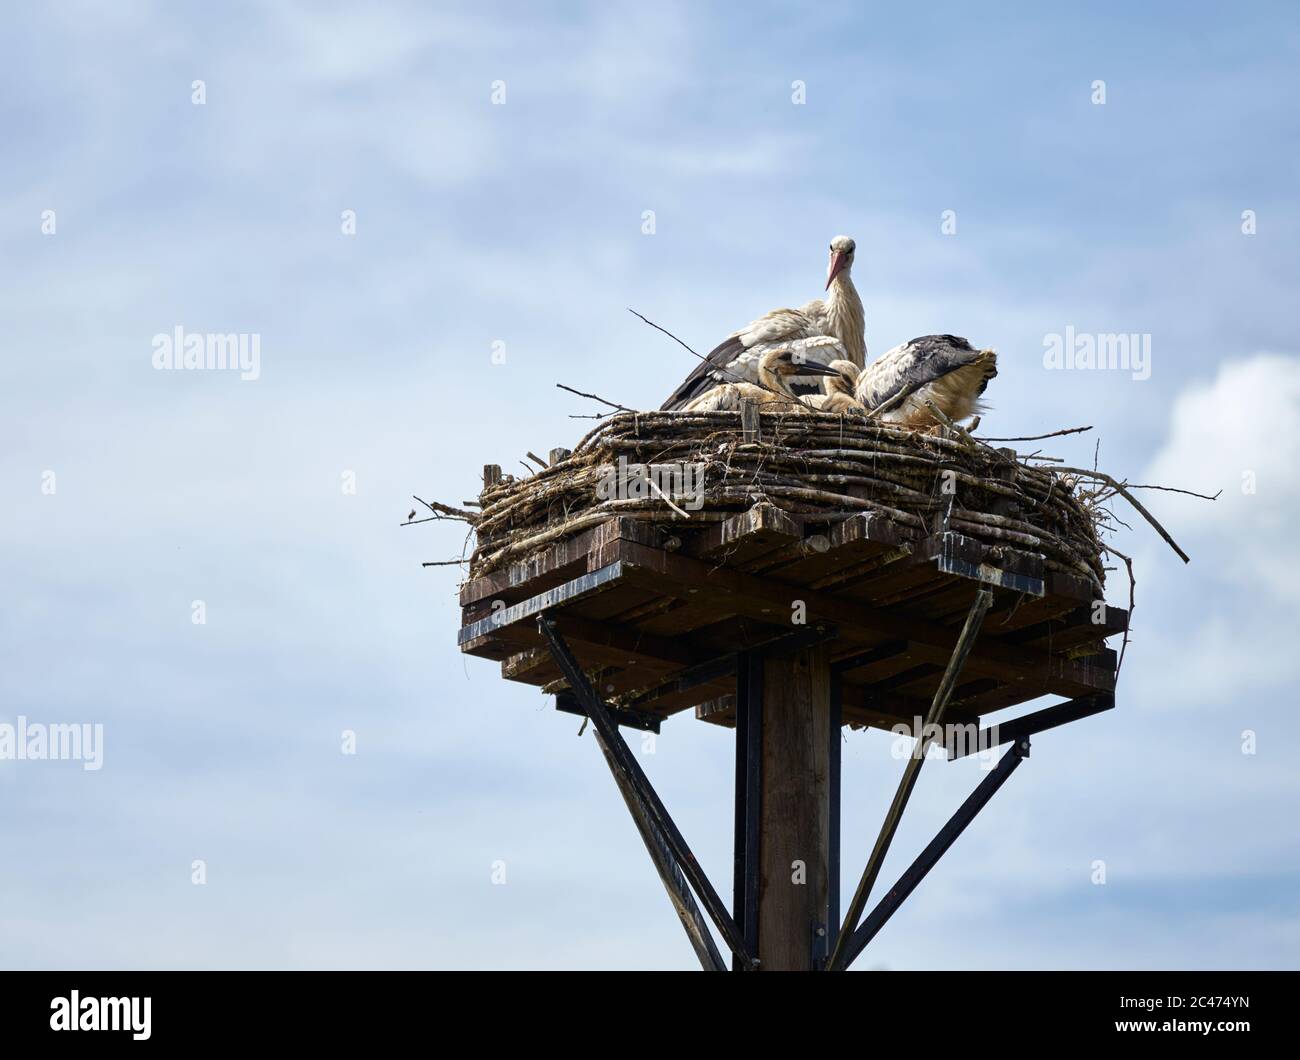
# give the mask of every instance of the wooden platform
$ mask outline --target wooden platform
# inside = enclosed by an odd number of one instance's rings
[[[961,722],[1051,693],[1074,699],[1114,691],[1116,654],[1105,641],[1126,629],[1127,612],[1098,601],[1088,580],[1045,568],[1043,556],[1006,547],[991,547],[951,531],[928,535],[907,531],[877,515],[859,514],[829,524],[825,515],[802,517],[762,504],[719,522],[692,525],[688,518],[664,528],[629,518],[614,518],[503,570],[468,581],[462,588],[460,646],[468,654],[500,661],[503,677],[562,694],[566,687],[537,630],[537,615],[548,611],[606,701],[624,712],[620,720],[653,728],[662,719],[693,707],[704,720],[731,725],[736,653],[771,642],[828,641],[833,667],[842,679],[843,721],[886,728],[924,716],[978,587],[992,587],[996,596],[948,710],[948,721]]]

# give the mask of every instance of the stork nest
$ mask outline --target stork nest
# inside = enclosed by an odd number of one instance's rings
[[[525,478],[507,476],[483,489],[479,513],[429,506],[473,524],[476,544],[468,565],[471,578],[487,574],[616,515],[644,520],[678,535],[765,502],[801,517],[805,523],[833,523],[861,512],[877,513],[918,536],[949,528],[989,544],[1041,553],[1048,568],[1089,580],[1100,597],[1105,576],[1101,533],[1111,525],[1105,502],[1118,492],[1133,500],[1121,484],[1102,473],[1056,467],[979,441],[960,428],[923,432],[831,414],[761,415],[757,440],[745,440],[740,413],[624,413],[613,415],[583,438],[571,454]],[[702,474],[702,491],[688,498],[652,486],[637,496],[610,496],[605,485],[622,458],[626,466],[690,466]]]

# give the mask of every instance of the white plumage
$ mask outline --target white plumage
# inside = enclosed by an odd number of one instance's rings
[[[773,311],[735,332],[709,354],[662,405],[661,410],[680,409],[713,387],[732,382],[757,383],[759,359],[775,344],[819,337],[831,337],[839,342],[839,355],[860,367],[865,363],[864,313],[862,303],[850,276],[856,245],[848,236],[838,236],[831,242],[827,281],[828,297],[811,301],[799,309],[784,308]],[[820,359],[825,350],[814,347],[808,360],[826,363]],[[809,379],[808,389],[815,387],[817,381]]]
[[[837,359],[830,362],[829,366],[836,374],[825,377],[822,381],[823,393],[805,399],[815,410],[838,414],[842,414],[854,411],[861,412],[866,411],[855,396],[855,386],[860,374],[860,367],[849,360]]]
[[[959,421],[974,415],[982,408],[979,399],[991,378],[997,375],[996,354],[992,349],[976,350],[966,339],[950,335],[929,335],[913,339],[888,351],[861,372],[855,388],[855,397],[862,406],[882,421],[899,423],[912,427],[927,427],[942,423],[930,407],[931,402],[951,421]]]
[[[804,340],[772,346],[757,360],[756,382],[729,382],[710,388],[684,405],[679,411],[697,412],[740,411],[742,401],[753,401],[769,412],[806,414],[811,410],[810,399],[800,399],[790,388],[789,379],[801,375],[832,376],[836,371],[805,357],[809,344],[832,345],[838,349],[838,342],[826,336],[814,340]]]

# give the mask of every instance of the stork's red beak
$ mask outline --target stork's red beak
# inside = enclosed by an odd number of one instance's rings
[[[828,275],[826,283],[826,289],[828,289],[831,283],[835,278],[844,268],[846,255],[841,251],[839,252],[833,252],[828,270]]]

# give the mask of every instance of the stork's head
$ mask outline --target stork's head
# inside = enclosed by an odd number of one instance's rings
[[[828,290],[835,277],[842,273],[848,274],[851,269],[855,252],[855,242],[851,237],[840,235],[833,238],[830,244],[830,258],[826,286]]]
[[[826,393],[837,392],[852,395],[860,372],[858,366],[852,361],[841,359],[837,359],[830,362],[829,367],[835,374],[824,382],[823,386]]]
[[[805,349],[785,346],[764,355],[759,364],[781,377],[816,375],[821,376],[838,376],[837,370],[822,363],[808,358]]]

